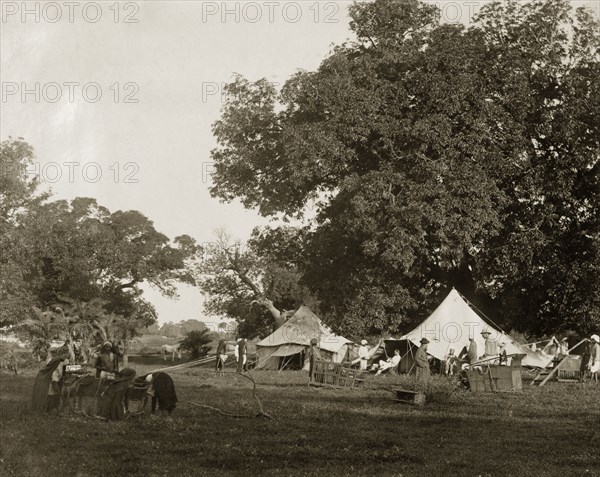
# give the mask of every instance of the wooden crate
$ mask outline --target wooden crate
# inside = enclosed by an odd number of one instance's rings
[[[567,370],[559,369],[557,372],[558,375],[557,380],[560,382],[577,382],[580,380],[581,374],[579,370],[575,371],[571,370]]]
[[[314,367],[310,377],[310,384],[318,386],[345,387],[353,388],[361,385],[364,381],[364,375],[360,370],[351,368],[338,363],[321,360],[315,360]]]
[[[518,391],[522,390],[521,366],[480,365],[481,370],[473,369],[467,371],[467,375],[469,382],[471,392],[495,392]]]
[[[415,405],[422,406],[426,403],[426,397],[425,393],[421,392],[412,391],[403,389],[394,389],[396,396],[396,401],[403,403]]]

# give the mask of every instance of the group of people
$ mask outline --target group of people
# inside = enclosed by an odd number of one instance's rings
[[[468,366],[481,362],[485,362],[503,365],[510,365],[510,359],[506,351],[506,343],[492,338],[492,333],[486,329],[481,332],[484,339],[484,353],[479,355],[476,341],[473,337],[469,338],[469,345],[463,351],[460,356],[456,356],[454,348],[450,348],[443,361],[443,374],[452,375],[458,370],[459,363],[463,363]],[[589,340],[589,354],[584,354],[582,362],[582,372],[588,371],[592,381],[597,382],[600,371],[600,336],[594,333]],[[425,384],[431,374],[427,350],[429,342],[428,338],[421,338],[420,346],[414,357],[417,381]],[[384,372],[399,365],[401,358],[399,349],[395,349],[394,355],[373,365],[373,369],[377,370],[376,375],[380,375]],[[358,350],[360,361],[360,369],[366,370],[370,352],[367,346],[367,341],[363,339]],[[563,338],[559,343],[557,340],[557,354],[565,357],[569,354],[568,338]]]
[[[125,417],[127,404],[128,391],[135,380],[136,384],[147,383],[144,387],[147,393],[152,399],[152,414],[156,412],[156,406],[163,415],[170,415],[176,406],[177,397],[173,380],[167,373],[161,372],[148,373],[136,379],[136,371],[128,367],[119,370],[115,347],[111,341],[105,341],[98,350],[96,359],[94,364],[96,381],[92,382],[97,400],[96,405],[96,416],[110,420],[121,420]],[[45,365],[37,374],[34,382],[32,394],[32,409],[37,412],[53,414],[59,414],[62,407],[63,390],[70,363],[68,350],[61,348],[54,353],[47,361]],[[76,374],[73,379],[81,379],[90,373]]]
[[[236,340],[234,348],[234,356],[236,364],[236,371],[240,373],[248,370],[248,348],[246,339],[241,337]],[[224,369],[227,358],[227,343],[225,339],[221,339],[218,343],[216,352],[215,371],[218,376],[224,376]]]

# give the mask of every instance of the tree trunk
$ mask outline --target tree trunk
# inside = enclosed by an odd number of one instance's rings
[[[262,297],[254,301],[258,304],[266,308],[270,312],[274,319],[278,328],[286,322],[285,318],[282,314],[273,304],[272,300],[265,297]]]
[[[124,368],[128,367],[128,360],[129,344],[129,340],[125,339],[124,341],[123,339],[123,349],[122,364],[122,368]]]

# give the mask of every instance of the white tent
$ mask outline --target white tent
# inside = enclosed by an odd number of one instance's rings
[[[345,358],[350,340],[335,334],[306,306],[301,306],[288,321],[270,335],[256,344],[258,361],[256,365],[256,369],[277,369],[285,367],[285,363],[290,361],[292,356],[307,351],[312,338],[317,339],[317,345],[323,358],[336,362],[341,362]]]
[[[468,350],[470,336],[474,338],[477,346],[479,356],[484,354],[484,340],[481,333],[484,329],[490,331],[491,337],[501,343],[505,343],[507,354],[526,354],[522,362],[524,366],[538,367],[545,368],[554,357],[534,352],[517,342],[508,335],[485,322],[465,301],[456,290],[452,289],[444,300],[422,324],[400,338],[400,340],[407,340],[420,347],[420,340],[425,337],[430,341],[427,352],[437,359],[443,360],[451,348],[455,350],[457,356],[465,346]]]

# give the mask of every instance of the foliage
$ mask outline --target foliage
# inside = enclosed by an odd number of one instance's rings
[[[175,338],[181,338],[184,334],[180,326],[172,322],[167,322],[160,327],[159,331],[161,335],[168,337]]]
[[[192,360],[207,355],[210,348],[206,345],[212,341],[212,338],[208,329],[202,330],[194,330],[187,332],[181,343],[182,348],[190,351]]]
[[[191,331],[202,331],[208,327],[202,322],[196,319],[189,319],[187,320],[183,320],[179,322],[179,326],[183,334],[186,334]]]
[[[547,0],[491,2],[482,7],[472,26],[440,24],[437,8],[414,0],[379,0],[355,4],[349,9],[356,40],[336,47],[315,72],[298,71],[278,93],[265,79],[252,83],[237,75],[227,89],[228,99],[213,130],[219,145],[211,154],[215,164],[211,194],[227,201],[236,198],[264,215],[302,218],[311,206],[316,212],[315,224],[303,228],[299,286],[303,284],[318,298],[323,316],[337,331],[360,334],[403,329],[424,316],[454,286],[480,308],[497,310],[495,322],[538,333],[569,327],[586,332],[600,325],[600,217],[596,205],[600,198],[600,94],[597,78],[600,73],[598,23],[590,12],[580,8],[574,14],[567,0]],[[217,281],[204,284],[215,308],[239,317],[238,307],[248,293],[236,280],[223,276],[232,301],[219,294]]]
[[[164,235],[157,231],[150,220],[138,211],[119,211],[112,213],[92,198],[77,198],[70,201],[59,200],[49,202],[47,194],[35,195],[37,181],[27,176],[26,171],[34,159],[32,148],[21,139],[1,142],[2,182],[0,238],[4,249],[0,270],[2,301],[0,323],[17,323],[29,315],[33,306],[43,309],[66,303],[70,306],[102,300],[104,311],[133,320],[121,334],[131,334],[131,329],[142,323],[151,324],[154,313],[153,307],[142,299],[139,284],[146,281],[167,296],[175,296],[176,282],[194,283],[186,262],[199,250],[193,239],[187,236],[176,237],[172,242]],[[13,306],[18,300],[25,304],[18,309]]]
[[[31,343],[32,355],[40,361],[44,360],[48,355],[52,340],[59,339],[64,339],[67,331],[67,324],[65,320],[51,312],[46,312],[34,307],[33,310],[33,316],[22,321],[19,326],[19,334],[25,335]]]
[[[449,377],[437,374],[432,374],[425,391],[427,402],[431,402],[444,403],[449,402],[451,398],[455,393],[460,392],[460,383],[456,376],[454,377]],[[420,390],[421,387],[417,384],[416,379],[414,375],[396,375],[394,381],[403,389],[415,391]]]
[[[35,159],[33,148],[21,138],[10,138],[0,143],[0,251],[0,320],[0,326],[12,325],[31,315],[32,307],[36,304],[35,298],[27,286],[26,265],[29,257],[25,239],[27,232],[23,227],[24,218],[29,210],[37,207],[47,198],[47,194],[37,192],[38,179],[27,174],[27,169],[33,166]]]
[[[306,286],[301,284],[299,230],[284,226],[273,229],[269,228],[255,228],[248,243],[235,242],[223,231],[217,232],[215,242],[210,246],[205,248],[202,260],[197,263],[195,279],[199,287],[208,297],[205,307],[207,313],[234,319],[238,322],[240,334],[247,337],[267,334],[278,325],[278,321],[285,310],[292,310],[303,304],[314,307],[316,302]]]
[[[33,148],[22,139],[9,139],[0,144],[0,246],[3,252],[0,257],[0,326],[17,324],[33,343],[36,355],[44,355],[53,336],[57,334],[66,341],[73,357],[76,342],[84,360],[90,356],[94,346],[104,339],[122,341],[126,352],[128,342],[156,320],[156,310],[143,297],[139,284],[145,282],[158,289],[166,296],[175,298],[177,282],[194,283],[189,268],[189,262],[199,249],[189,236],[179,236],[172,241],[154,228],[153,222],[138,211],[117,211],[112,213],[92,198],[49,201],[49,194],[37,193],[38,180],[26,174],[34,160]]]

